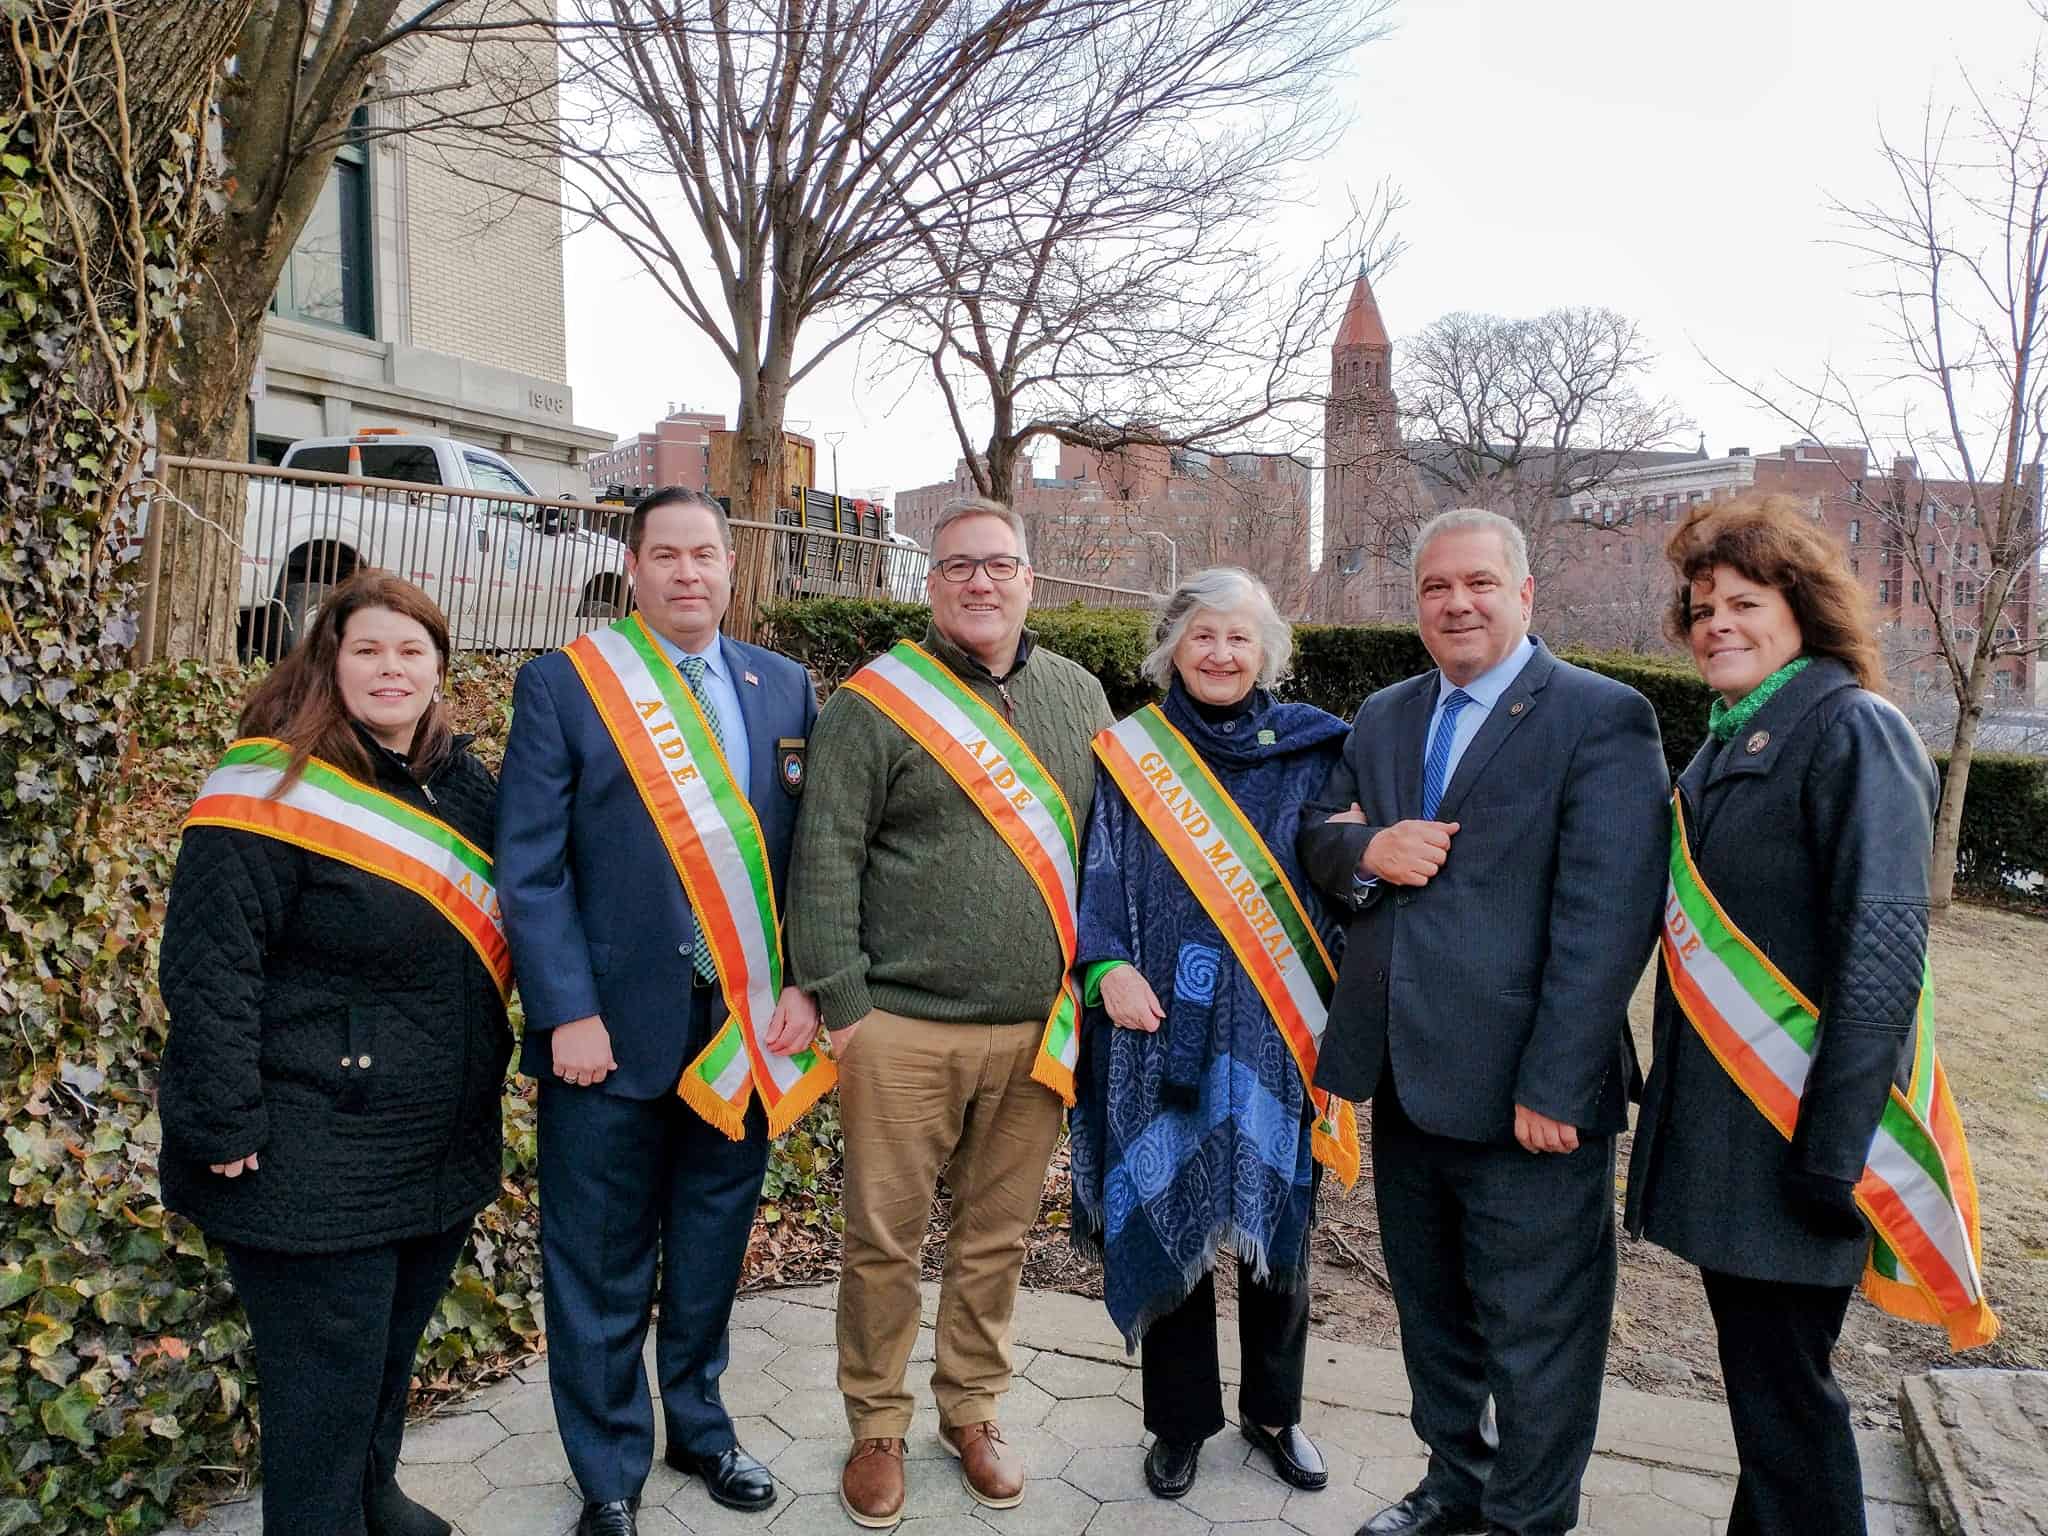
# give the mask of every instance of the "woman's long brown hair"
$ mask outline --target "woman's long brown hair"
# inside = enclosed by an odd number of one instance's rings
[[[238,736],[275,738],[289,745],[292,755],[284,783],[295,781],[309,757],[317,757],[365,782],[374,778],[374,767],[340,693],[336,674],[343,640],[350,618],[367,609],[386,609],[423,625],[438,654],[440,679],[445,685],[450,657],[450,633],[442,611],[420,587],[381,570],[367,569],[354,574],[330,590],[310,630],[252,691],[241,710]],[[446,760],[454,740],[438,692],[417,724],[407,759],[415,778],[424,782]]]
[[[1804,499],[1780,493],[1747,492],[1696,505],[1671,534],[1665,554],[1679,581],[1665,620],[1668,634],[1681,646],[1689,641],[1692,618],[1690,585],[1719,566],[1731,567],[1750,581],[1781,591],[1795,616],[1806,654],[1831,657],[1849,667],[1863,688],[1882,693],[1886,679],[1868,598],[1849,566],[1845,548],[1811,513]]]

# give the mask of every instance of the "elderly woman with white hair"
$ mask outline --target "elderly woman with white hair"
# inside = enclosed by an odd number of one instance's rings
[[[1075,1244],[1103,1262],[1105,1303],[1131,1349],[1140,1350],[1148,1485],[1159,1498],[1178,1498],[1194,1484],[1201,1444],[1224,1426],[1212,1273],[1221,1249],[1235,1251],[1242,1360],[1239,1414],[1243,1432],[1294,1487],[1320,1489],[1328,1479],[1320,1455],[1299,1426],[1309,1303],[1307,1238],[1320,1161],[1355,1179],[1358,1143],[1351,1110],[1310,1088],[1337,932],[1296,863],[1294,826],[1336,759],[1348,728],[1335,716],[1270,691],[1287,669],[1293,637],[1264,586],[1245,570],[1215,567],[1187,578],[1165,603],[1143,671],[1166,695],[1097,737],[1098,780],[1082,875],[1077,969],[1088,1004],[1070,1133]]]

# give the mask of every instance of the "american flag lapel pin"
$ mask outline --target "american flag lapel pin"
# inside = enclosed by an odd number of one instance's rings
[[[759,679],[757,675],[750,671],[743,671],[743,679],[746,684],[754,686],[759,686]]]

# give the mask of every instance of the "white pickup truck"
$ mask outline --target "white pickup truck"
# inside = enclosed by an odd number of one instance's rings
[[[360,567],[381,567],[420,585],[445,611],[458,649],[537,649],[554,647],[625,611],[626,586],[623,508],[596,510],[544,501],[503,456],[453,439],[373,429],[345,437],[307,439],[292,443],[279,468],[342,475],[361,484],[256,476],[249,482],[243,532],[239,602],[251,650],[278,655],[298,637],[330,587]],[[590,532],[584,519],[606,517],[612,532]]]

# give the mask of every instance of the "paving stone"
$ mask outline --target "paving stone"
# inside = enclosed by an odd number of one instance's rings
[[[1383,1414],[1310,1403],[1304,1409],[1302,1428],[1321,1446],[1336,1445],[1361,1458],[1413,1455],[1422,1447],[1405,1415]]]
[[[762,1462],[770,1463],[792,1442],[791,1437],[769,1419],[761,1416],[737,1416],[733,1419],[735,1435],[740,1445]]]
[[[1099,1502],[1142,1499],[1151,1496],[1143,1474],[1144,1452],[1134,1446],[1097,1446],[1076,1451],[1062,1473],[1063,1480]]]
[[[1119,1398],[1087,1398],[1058,1402],[1044,1419],[1044,1428],[1079,1448],[1141,1444],[1144,1436],[1141,1415],[1135,1407]]]
[[[762,1369],[789,1347],[762,1328],[746,1328],[734,1327],[728,1334],[728,1372]]]
[[[1036,1348],[1017,1344],[1013,1338],[1009,1351],[1012,1374],[1020,1377],[1026,1375],[1038,1356],[1042,1351]],[[912,1359],[920,1358],[914,1349]],[[929,1330],[920,1329],[920,1337]]]
[[[1294,1528],[1276,1520],[1224,1523],[1212,1526],[1211,1536],[1296,1536]]]
[[[637,1517],[637,1528],[640,1536],[688,1536],[688,1531],[682,1522],[664,1508],[648,1505],[643,1494],[643,1506]]]
[[[1078,1536],[1087,1528],[1098,1507],[1097,1501],[1064,1481],[1052,1478],[1034,1477],[1027,1483],[1023,1503],[1009,1511],[978,1507],[975,1516],[985,1526],[1009,1536]]]
[[[799,1495],[836,1492],[849,1446],[848,1441],[814,1438],[794,1441],[770,1463],[771,1470],[778,1481],[786,1484]]]
[[[1206,1459],[1197,1479],[1181,1503],[1195,1514],[1213,1523],[1277,1520],[1293,1489],[1270,1478],[1262,1477],[1245,1464],[1231,1460],[1227,1455]],[[1234,1442],[1226,1441],[1221,1449],[1234,1448]]]
[[[766,1373],[793,1389],[829,1389],[837,1391],[839,1357],[836,1349],[830,1345],[788,1346],[765,1367]]]
[[[751,1416],[768,1414],[790,1394],[787,1384],[763,1370],[729,1371],[720,1378],[719,1386],[720,1396],[729,1414],[736,1416]]]
[[[1027,1373],[1029,1379],[1058,1399],[1071,1399],[1117,1395],[1131,1373],[1122,1367],[1077,1357],[1047,1352],[1038,1356]]]
[[[1382,1507],[1383,1503],[1376,1495],[1353,1488],[1332,1486],[1320,1491],[1289,1490],[1278,1517],[1292,1529],[1310,1536],[1352,1536],[1365,1519]]]
[[[940,1515],[908,1516],[895,1529],[904,1536],[987,1536],[988,1527],[971,1514],[958,1512]]]
[[[1013,1380],[1009,1388],[998,1401],[996,1413],[997,1421],[1006,1434],[1013,1428],[1029,1428],[1043,1425],[1062,1395],[1049,1392],[1042,1386],[1032,1380]]]
[[[761,1325],[772,1335],[786,1344],[813,1345],[829,1345],[836,1341],[836,1318],[832,1308],[790,1305],[777,1312]]]
[[[928,1404],[914,1409],[912,1423],[905,1435],[907,1460],[922,1460],[938,1458],[948,1454],[940,1439],[941,1421],[936,1406]]]
[[[1712,1523],[1708,1517],[1685,1509],[1653,1494],[1623,1494],[1593,1498],[1591,1523],[1598,1536],[1711,1536]]]
[[[836,1492],[825,1494],[800,1495],[785,1502],[774,1512],[774,1529],[777,1536],[841,1536],[858,1529],[843,1511]]]
[[[712,1501],[701,1477],[687,1477],[661,1506],[695,1536],[761,1536],[776,1515],[774,1507],[764,1511],[744,1511],[731,1509]],[[778,1504],[793,1500],[797,1495],[778,1480]]]
[[[1385,1503],[1397,1502],[1420,1484],[1427,1469],[1428,1459],[1423,1453],[1401,1456],[1379,1456],[1362,1458],[1354,1482],[1355,1487]]]
[[[572,1529],[581,1511],[581,1497],[564,1484],[496,1489],[457,1522],[467,1536],[562,1536]]]
[[[1004,1442],[1018,1453],[1024,1464],[1028,1476],[1035,1479],[1058,1479],[1078,1453],[1074,1447],[1041,1427],[1012,1428],[1004,1427]]]
[[[1159,1500],[1149,1495],[1141,1501],[1120,1501],[1104,1503],[1098,1509],[1087,1527],[1088,1536],[1206,1536],[1207,1524],[1177,1502]]]
[[[507,1438],[508,1432],[489,1414],[470,1414],[462,1413],[436,1417],[409,1429],[405,1436],[401,1453],[401,1462],[419,1464],[473,1461]]]
[[[1676,1505],[1713,1519],[1727,1517],[1732,1503],[1734,1488],[1732,1482],[1696,1473],[1659,1467],[1652,1473],[1651,1490]]]
[[[1871,1500],[1866,1502],[1867,1536],[1936,1536],[1937,1529],[1931,1511],[1924,1507]]]
[[[474,1464],[448,1463],[406,1467],[399,1478],[401,1488],[409,1497],[450,1521],[480,1504],[491,1492],[491,1485]]]
[[[770,1320],[785,1310],[789,1304],[782,1298],[771,1293],[762,1292],[736,1297],[731,1311],[729,1327],[734,1330],[764,1328]]]
[[[809,1438],[844,1439],[848,1433],[843,1399],[837,1392],[823,1391],[786,1392],[764,1415],[791,1438],[798,1440]]]
[[[552,1429],[542,1432],[513,1435],[476,1460],[475,1467],[494,1488],[524,1487],[566,1480],[570,1475],[570,1469],[560,1437]]]
[[[1651,1492],[1652,1468],[1640,1463],[1605,1455],[1595,1455],[1590,1462],[1582,1483],[1582,1491],[1589,1495]],[[1732,1482],[1728,1488],[1732,1496]]]
[[[520,1368],[515,1373],[522,1382],[546,1382],[549,1378],[549,1366],[544,1356]]]
[[[1866,1500],[1876,1500],[1909,1505],[1924,1505],[1927,1501],[1927,1496],[1902,1434],[1864,1429],[1855,1432]],[[2042,1450],[2048,1456],[2048,1439],[2043,1440]]]
[[[461,1405],[462,1411],[469,1412],[492,1411],[508,1397],[515,1395],[524,1384],[515,1372],[476,1390],[465,1398]]]
[[[679,1472],[667,1464],[659,1448],[654,1454],[648,1478],[642,1489],[642,1504],[647,1507],[664,1506],[680,1491],[686,1482],[695,1480],[693,1476]]]
[[[513,1392],[499,1397],[489,1408],[491,1416],[511,1435],[527,1434],[555,1428],[555,1413],[550,1389],[547,1384],[515,1382]]]
[[[940,1458],[911,1460],[906,1462],[906,1516],[913,1510],[920,1517],[971,1513],[979,1506],[964,1482],[960,1462],[949,1454]]]
[[[251,1492],[249,1496],[215,1505],[189,1536],[262,1536],[262,1512],[259,1488]]]

